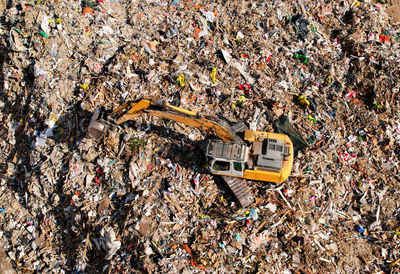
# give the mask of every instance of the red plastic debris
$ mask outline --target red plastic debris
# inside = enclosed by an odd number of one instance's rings
[[[94,13],[93,14],[93,9],[88,7],[86,7],[83,11],[83,15],[88,14],[86,13],[93,15]]]
[[[193,255],[189,247],[185,244],[184,243],[181,247],[181,248],[186,250],[188,253],[189,251],[189,253],[191,257],[190,261],[193,267],[196,267],[201,269],[204,270],[206,269],[206,267],[202,265],[198,265],[196,261],[193,259]]]
[[[390,40],[389,36],[385,35],[380,35],[379,37],[379,41],[382,43],[386,42],[390,42]]]

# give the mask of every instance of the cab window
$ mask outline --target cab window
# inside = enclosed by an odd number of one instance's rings
[[[215,161],[213,165],[213,169],[219,171],[228,171],[230,168],[230,162],[217,160],[218,161]]]
[[[235,171],[242,171],[242,163],[240,162],[233,162],[233,167]]]

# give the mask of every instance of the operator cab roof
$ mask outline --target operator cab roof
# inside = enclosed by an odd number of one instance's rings
[[[247,146],[244,144],[233,143],[229,143],[219,140],[210,140],[208,143],[206,150],[206,155],[215,158],[223,158],[229,160],[241,161],[245,161],[247,154],[246,156],[247,151],[246,150]]]

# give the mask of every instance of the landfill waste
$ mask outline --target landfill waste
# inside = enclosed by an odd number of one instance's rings
[[[0,273],[35,272],[113,273],[120,272],[180,273],[221,272],[299,273],[344,272],[396,273],[400,271],[400,173],[400,0],[326,1],[156,1],[95,0],[75,1],[42,1],[0,0]],[[110,110],[143,97],[149,97],[205,115],[221,114],[230,121],[242,121],[253,131],[282,132],[277,122],[285,120],[299,144],[291,174],[282,184],[254,181],[246,182],[255,201],[242,209],[220,178],[207,172],[204,157],[196,143],[206,137],[206,132],[157,117],[142,116],[119,125],[110,120]],[[96,139],[89,136],[88,128],[93,112],[98,108],[109,123],[105,134]]]

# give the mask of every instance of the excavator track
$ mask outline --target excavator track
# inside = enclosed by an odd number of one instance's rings
[[[253,195],[247,186],[248,181],[245,180],[245,179],[227,176],[222,176],[222,177],[225,181],[233,193],[235,197],[238,201],[241,207],[246,207],[254,202],[254,198]]]

